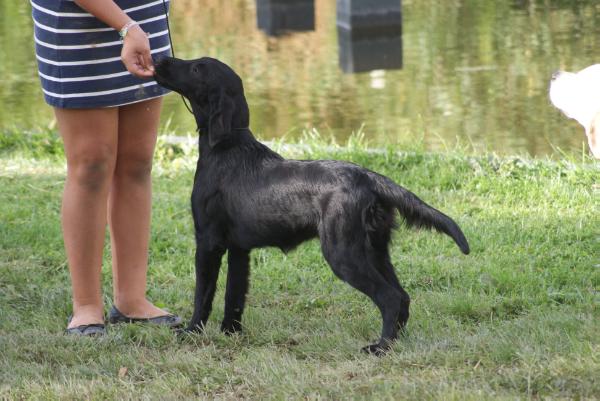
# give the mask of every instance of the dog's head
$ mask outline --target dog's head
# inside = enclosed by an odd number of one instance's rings
[[[199,127],[201,131],[207,130],[211,148],[219,143],[231,139],[236,129],[248,128],[249,122],[249,110],[244,94],[242,80],[230,67],[216,59],[205,57],[194,60],[182,60],[165,56],[155,65],[155,79],[160,85],[179,93],[189,99]]]

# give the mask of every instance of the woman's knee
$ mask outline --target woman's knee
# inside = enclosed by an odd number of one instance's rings
[[[69,185],[78,185],[82,190],[95,191],[107,188],[113,174],[117,151],[118,139],[118,110],[114,108],[82,109],[67,109],[55,108],[55,113],[63,141],[67,160],[68,177]]]
[[[114,173],[115,159],[116,157],[114,148],[108,145],[99,145],[89,149],[82,150],[67,158],[68,171],[68,175],[77,185],[86,190],[96,192],[108,188],[108,185]]]
[[[115,177],[118,180],[123,180],[129,183],[136,184],[146,184],[151,178],[153,156],[151,152],[130,152],[126,153],[120,153],[116,162]]]

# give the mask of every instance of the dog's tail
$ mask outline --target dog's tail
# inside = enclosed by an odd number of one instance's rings
[[[411,192],[395,183],[387,177],[371,172],[368,174],[375,185],[374,191],[386,202],[396,207],[405,220],[407,224],[414,227],[435,229],[448,235],[453,239],[464,254],[469,254],[470,250],[467,240],[458,225],[448,216],[428,205]]]

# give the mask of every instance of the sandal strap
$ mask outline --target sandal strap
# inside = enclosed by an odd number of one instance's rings
[[[82,325],[66,329],[66,334],[75,335],[90,336],[103,335],[106,333],[105,324],[95,323],[93,324]]]

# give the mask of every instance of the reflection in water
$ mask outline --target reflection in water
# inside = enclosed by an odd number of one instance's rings
[[[341,69],[347,73],[353,73],[384,69],[402,69],[402,17],[400,0],[337,0],[337,26],[339,46],[339,60]]]
[[[315,28],[315,11],[314,0],[256,0],[257,26],[269,36],[277,36],[291,32],[313,31]]]
[[[251,111],[251,128],[261,139],[283,137],[293,142],[306,129],[316,128],[325,136],[333,135],[340,144],[362,126],[371,146],[421,144],[424,149],[439,151],[458,142],[501,154],[528,153],[536,155],[552,154],[555,147],[574,152],[588,145],[576,122],[567,120],[548,101],[548,79],[556,69],[577,70],[598,62],[600,11],[599,0],[513,0],[507,1],[441,0],[406,0],[402,2],[402,69],[372,71],[368,74],[346,74],[340,69],[337,5],[333,0],[315,0],[309,15],[315,30],[296,35],[269,36],[256,28],[258,12],[263,10],[256,0],[172,0],[171,24],[176,52],[181,58],[216,57],[231,65],[243,79]],[[53,111],[43,102],[34,53],[30,3],[22,0],[0,0],[0,131],[14,129],[20,131],[53,126]],[[194,133],[195,123],[177,95],[169,95],[164,99],[163,126],[167,123],[171,134]],[[388,0],[365,0],[364,4],[381,3]]]

